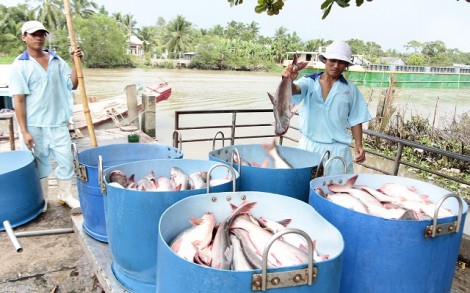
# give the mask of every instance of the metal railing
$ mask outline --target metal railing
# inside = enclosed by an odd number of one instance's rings
[[[273,113],[272,109],[244,109],[240,110],[219,110],[175,111],[175,131],[173,134],[173,146],[181,148],[183,143],[211,141],[214,149],[215,141],[229,141],[232,146],[239,140],[248,140],[258,138],[264,138],[268,137],[275,138],[272,122],[262,123],[240,123],[238,115],[243,114],[249,114],[258,115],[261,113]],[[371,137],[386,140],[397,145],[397,150],[395,156],[390,156],[366,148],[366,152],[389,161],[392,165],[393,171],[389,172],[364,163],[360,164],[364,167],[384,174],[397,176],[401,165],[410,167],[419,170],[463,184],[470,185],[470,182],[461,179],[457,177],[448,175],[437,171],[432,170],[402,159],[403,151],[404,147],[411,147],[415,149],[419,149],[433,154],[440,155],[450,158],[460,160],[466,163],[470,164],[470,157],[455,153],[450,152],[420,144],[410,141],[364,129],[363,133]],[[207,125],[189,126],[185,127],[181,126],[182,117],[189,115],[211,115],[215,114],[231,114],[231,124],[219,125],[214,119],[201,119],[197,121],[208,121]],[[200,137],[189,139],[183,139],[183,131],[206,130],[218,130],[214,136]],[[291,125],[288,133],[292,134],[292,130],[294,130],[293,136],[283,136],[279,137],[279,144],[282,144],[284,139],[294,142],[298,142],[296,136],[300,136],[299,129],[295,126]],[[266,133],[257,134],[241,135],[236,131],[245,128],[253,128],[259,129],[265,127]],[[221,129],[230,129],[230,133],[229,137],[225,137]],[[222,136],[218,137],[221,132]]]

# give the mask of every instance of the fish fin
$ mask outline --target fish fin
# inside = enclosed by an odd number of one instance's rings
[[[203,222],[202,219],[198,218],[192,218],[188,221],[193,225],[199,225]]]
[[[328,198],[328,195],[319,187],[315,187],[314,190],[317,194],[325,198]]]
[[[232,213],[237,214],[246,214],[250,212],[256,204],[258,202],[247,202],[245,201]]]
[[[348,179],[346,183],[344,184],[349,187],[353,187],[358,177],[358,174],[355,175]]]
[[[176,254],[178,252],[182,241],[182,238],[180,238],[174,242],[171,246],[172,252],[173,250]]]
[[[231,245],[227,247],[224,253],[224,256],[229,263],[232,263],[233,259],[233,246]]]
[[[270,163],[270,158],[268,157],[266,158],[265,158],[263,162],[259,165],[259,167],[264,168],[268,168]]]
[[[274,106],[276,104],[274,96],[272,96],[268,91],[267,95],[268,93],[268,96]]]
[[[202,249],[197,249],[196,255],[195,255],[194,259],[196,263],[210,267],[212,259],[212,255],[210,249],[207,249],[207,247]]]
[[[181,190],[182,185],[180,182],[180,184],[173,187],[172,190],[177,191]]]
[[[291,223],[292,219],[283,219],[285,220],[278,221],[278,223],[285,227],[286,227]]]
[[[309,62],[303,61],[302,62],[298,62],[296,65],[296,68],[295,68],[297,72],[302,70],[307,66]]]
[[[128,182],[135,182],[135,174],[133,174],[128,178]]]

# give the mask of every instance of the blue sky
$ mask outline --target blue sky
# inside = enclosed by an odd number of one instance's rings
[[[289,33],[295,32],[304,40],[322,38],[326,40],[341,39],[345,40],[354,38],[366,41],[373,41],[379,44],[383,50],[394,49],[405,52],[404,45],[413,40],[421,42],[426,42],[439,40],[444,42],[447,48],[456,48],[463,52],[470,52],[470,4],[464,0],[375,0],[371,2],[366,2],[360,7],[355,7],[355,1],[351,0],[352,7],[342,9],[336,5],[325,20],[321,19],[322,13],[319,7],[324,0],[286,0],[284,7],[278,16],[270,16],[254,13],[257,0],[245,0],[242,5],[231,7],[227,0],[132,0],[128,1],[108,0],[94,0],[99,4],[105,6],[109,12],[131,13],[138,22],[138,26],[149,25],[154,25],[158,17],[162,15],[168,22],[180,14],[198,28],[210,28],[217,24],[225,26],[229,21],[233,20],[248,23],[255,20],[260,26],[262,35],[272,37],[276,29],[282,26],[286,27]],[[9,6],[25,1],[11,0],[0,0],[2,4]]]

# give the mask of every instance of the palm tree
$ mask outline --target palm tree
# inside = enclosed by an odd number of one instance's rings
[[[71,2],[71,6],[72,14],[76,17],[80,17],[86,19],[90,17],[91,15],[95,14],[98,9],[99,9],[99,5],[92,0],[93,1],[85,0],[74,0]]]
[[[137,29],[137,33],[136,34],[139,39],[143,41],[143,51],[146,53],[150,53],[155,50],[156,51],[157,44],[156,41],[157,41],[156,34],[156,27],[152,26],[145,26],[140,29]]]
[[[249,38],[254,41],[257,40],[259,33],[260,28],[258,23],[254,21],[252,21],[247,27]]]
[[[41,2],[32,10],[35,12],[37,20],[41,22],[48,28],[52,30],[64,28],[66,24],[63,12],[63,2],[59,0],[34,0],[37,2]]]
[[[184,17],[179,14],[174,20],[169,22],[167,28],[167,33],[166,37],[169,41],[165,44],[170,53],[171,52],[177,53],[178,57],[180,53],[188,49],[191,41],[191,37],[192,25],[189,21],[186,21]]]
[[[224,29],[221,25],[217,24],[216,26],[215,24],[211,30],[211,33],[214,35],[221,37],[224,36]]]
[[[122,20],[123,26],[124,24],[126,34],[130,37],[130,36],[136,32],[136,26],[137,22],[132,14],[128,13],[123,16]]]

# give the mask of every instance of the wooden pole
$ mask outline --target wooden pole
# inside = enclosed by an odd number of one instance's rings
[[[88,104],[88,99],[86,94],[85,87],[81,65],[80,57],[74,56],[74,61],[77,73],[78,80],[81,96],[83,108],[84,113],[87,124],[89,134],[90,138],[90,142],[93,147],[96,147],[97,145],[93,124]],[[77,47],[76,40],[76,36],[72,20],[70,4],[69,0],[64,0],[65,13],[69,35],[72,50],[75,50]]]

